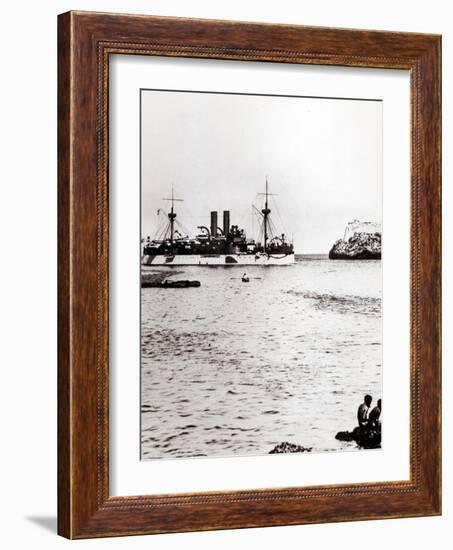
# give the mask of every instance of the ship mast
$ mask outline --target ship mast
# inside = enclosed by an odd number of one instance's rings
[[[271,212],[271,211],[268,206],[268,197],[273,194],[269,193],[268,190],[268,179],[266,175],[266,182],[265,193],[260,193],[260,195],[264,195],[265,197],[265,207],[260,211],[262,212],[264,221],[263,220],[264,236],[264,251],[266,252],[267,248],[268,234],[268,219]]]
[[[165,198],[162,200],[171,201],[171,209],[169,213],[168,214],[168,218],[170,222],[170,240],[171,246],[173,246],[174,240],[174,226],[175,220],[177,216],[175,212],[174,211],[174,202],[183,202],[183,199],[180,199],[174,198],[174,190],[172,186],[172,191],[171,198]]]

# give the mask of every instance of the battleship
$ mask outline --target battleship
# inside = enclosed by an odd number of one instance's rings
[[[275,234],[274,225],[270,217],[269,198],[268,183],[266,178],[265,193],[260,193],[264,198],[264,205],[261,210],[253,206],[260,219],[260,233],[262,240],[248,238],[244,229],[230,223],[230,210],[223,210],[223,227],[218,227],[218,211],[210,211],[210,227],[198,226],[198,233],[193,238],[182,234],[178,225],[175,204],[183,200],[174,197],[173,190],[170,198],[163,200],[170,201],[170,210],[167,214],[167,221],[159,236],[152,239],[148,237],[143,241],[142,258],[142,266],[157,266],[161,265],[170,266],[243,266],[258,265],[262,266],[294,264],[294,247],[284,233]]]

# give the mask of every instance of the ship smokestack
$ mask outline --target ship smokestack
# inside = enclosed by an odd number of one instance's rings
[[[226,238],[227,235],[228,236],[230,229],[230,211],[228,210],[224,210],[223,213],[223,232]]]
[[[210,226],[211,237],[216,237],[217,235],[217,226],[218,228],[217,221],[217,211],[211,211],[211,228]]]

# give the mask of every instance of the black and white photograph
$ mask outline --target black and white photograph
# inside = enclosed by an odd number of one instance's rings
[[[267,95],[185,90],[141,89],[140,96],[141,232],[140,236],[141,298],[140,452],[141,460],[247,456],[283,453],[361,451],[382,448],[382,304],[382,103],[379,99]]]

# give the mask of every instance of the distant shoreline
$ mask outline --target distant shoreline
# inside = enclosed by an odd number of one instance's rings
[[[301,260],[328,260],[329,258],[329,254],[303,254],[295,253],[295,257],[296,261]],[[378,259],[374,261],[382,261]],[[360,261],[358,258],[357,260],[353,260],[356,261]],[[367,260],[365,261],[369,261],[371,260]]]
[[[328,253],[323,254],[321,253],[308,254],[302,253],[295,253],[295,259],[307,259],[309,260],[328,259]]]

